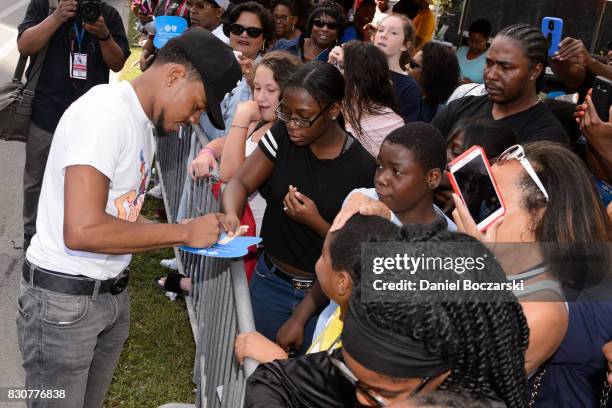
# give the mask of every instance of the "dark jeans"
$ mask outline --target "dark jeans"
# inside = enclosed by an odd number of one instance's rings
[[[274,275],[274,269],[269,269],[264,261],[263,253],[258,261],[250,282],[250,293],[256,330],[272,341],[275,341],[278,330],[288,320],[295,308],[303,299],[309,291],[303,290],[294,290],[292,284]],[[303,345],[298,354],[304,354],[310,346],[318,317],[318,312],[309,319],[304,329]]]
[[[28,140],[26,144],[26,156],[23,180],[23,210],[24,236],[30,238],[36,233],[36,221],[39,198],[41,190],[44,173],[51,144],[53,138],[53,134],[42,129],[31,123],[28,136]]]
[[[19,347],[22,355],[26,378],[24,386],[28,389],[52,389],[65,390],[66,399],[52,399],[28,402],[28,407],[61,408],[97,408],[102,406],[124,343],[127,338],[130,319],[130,298],[127,289],[117,295],[106,293],[95,296],[81,296],[67,295],[33,286],[22,278],[18,305],[17,330]]]

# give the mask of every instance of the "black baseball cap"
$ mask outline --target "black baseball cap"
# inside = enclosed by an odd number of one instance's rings
[[[242,78],[242,71],[231,48],[206,29],[198,27],[193,27],[175,39],[177,43],[200,74],[204,85],[207,102],[207,114],[212,124],[218,129],[225,129],[223,117],[220,104],[226,94],[232,90]]]

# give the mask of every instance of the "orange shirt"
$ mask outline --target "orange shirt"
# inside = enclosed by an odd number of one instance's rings
[[[428,8],[424,8],[420,10],[412,21],[415,29],[415,35],[420,38],[424,41],[421,45],[432,40],[435,28],[435,17],[432,11]]]

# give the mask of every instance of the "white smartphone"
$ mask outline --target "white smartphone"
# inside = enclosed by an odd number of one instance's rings
[[[505,207],[503,200],[493,177],[489,163],[483,149],[479,146],[473,146],[450,163],[448,176],[454,191],[460,196],[477,225],[478,229],[482,231],[486,230],[491,224],[505,213]]]

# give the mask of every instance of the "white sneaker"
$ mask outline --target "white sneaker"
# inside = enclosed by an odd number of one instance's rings
[[[175,301],[178,296],[178,294],[177,293],[169,292],[165,292],[165,294],[170,300],[171,301]]]
[[[160,265],[166,268],[174,270],[178,270],[178,267],[176,258],[172,258],[170,259],[164,259],[160,261]]]
[[[158,199],[162,199],[162,194],[160,185],[158,184],[146,192],[146,195],[148,195]]]

